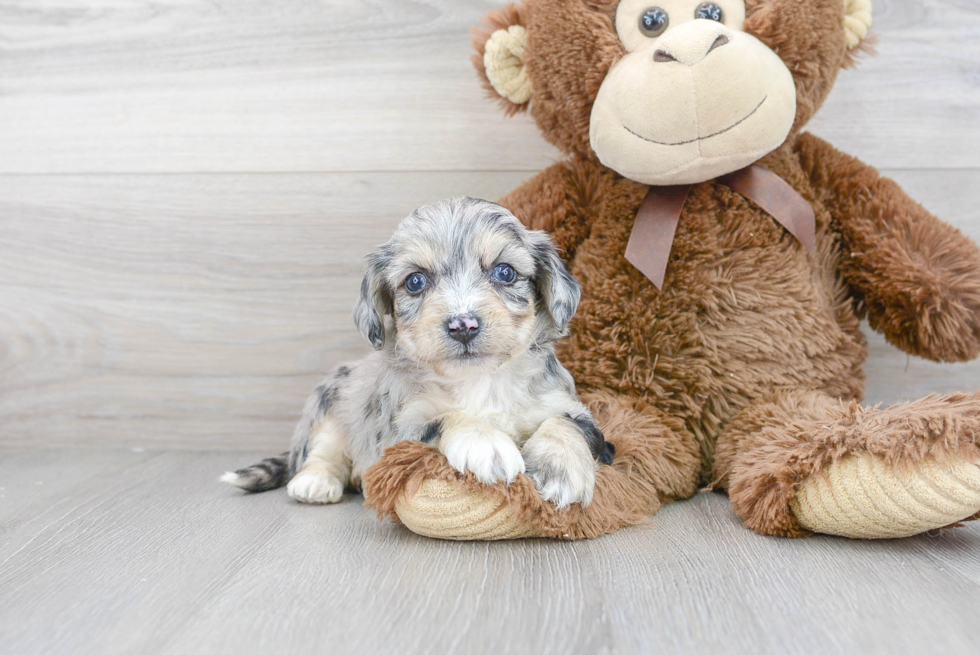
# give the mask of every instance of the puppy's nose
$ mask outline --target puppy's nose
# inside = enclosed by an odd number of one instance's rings
[[[451,338],[463,344],[467,343],[477,336],[480,330],[480,323],[478,319],[471,314],[465,314],[452,317],[446,321],[446,330]]]

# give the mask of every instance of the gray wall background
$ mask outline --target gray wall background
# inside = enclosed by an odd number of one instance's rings
[[[367,352],[349,320],[364,254],[415,206],[459,193],[495,199],[559,158],[527,118],[506,119],[485,99],[470,65],[468,29],[499,2],[488,0],[145,0],[0,0],[0,446],[84,444],[195,448],[282,448],[308,391],[329,365]],[[874,0],[878,54],[843,74],[810,130],[897,180],[926,207],[980,241],[980,7],[971,0]],[[980,363],[942,366],[908,358],[872,334],[867,399],[884,403],[940,391],[980,389]]]

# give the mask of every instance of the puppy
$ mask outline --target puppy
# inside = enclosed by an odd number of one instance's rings
[[[528,230],[506,209],[486,201],[460,197],[422,207],[406,217],[390,240],[370,254],[354,314],[356,325],[377,351],[359,361],[337,367],[310,395],[287,454],[223,476],[222,480],[249,491],[264,491],[288,483],[288,495],[304,503],[337,503],[347,485],[359,485],[361,472],[378,460],[385,448],[408,438],[436,445],[455,469],[472,472],[482,483],[511,482],[524,471],[533,479],[541,497],[562,508],[572,503],[589,504],[592,499],[598,462],[612,463],[612,446],[606,443],[589,410],[578,401],[572,377],[558,361],[553,350],[577,308],[581,290],[544,232]]]

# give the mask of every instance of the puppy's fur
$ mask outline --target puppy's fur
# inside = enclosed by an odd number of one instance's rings
[[[542,497],[562,507],[572,503],[588,504],[592,499],[597,461],[611,461],[611,445],[606,444],[588,409],[577,400],[573,379],[555,358],[554,342],[563,335],[577,307],[580,291],[545,232],[529,231],[508,211],[490,202],[461,197],[419,208],[402,222],[390,241],[370,254],[355,313],[355,324],[378,351],[359,361],[338,367],[313,391],[294,434],[290,453],[223,476],[222,480],[249,491],[264,491],[288,483],[289,496],[306,503],[338,502],[347,484],[358,484],[361,472],[378,460],[384,448],[409,438],[437,445],[457,471],[471,471],[482,483],[511,482],[524,471],[534,480]],[[425,283],[419,292],[419,275]]]

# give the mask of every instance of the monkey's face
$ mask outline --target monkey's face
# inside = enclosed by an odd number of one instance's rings
[[[796,90],[791,73],[777,54],[755,37],[742,30],[745,14],[744,0],[623,0],[617,8],[614,26],[627,53],[611,69],[601,85],[591,112],[590,143],[600,162],[632,180],[653,185],[694,183],[720,176],[753,163],[782,144],[792,128],[796,112]]]
[[[626,177],[642,183],[661,185],[702,182],[742,168],[781,146],[807,123],[829,94],[839,70],[853,62],[871,23],[871,0],[544,0],[527,0],[487,15],[487,31],[475,32],[476,62],[487,88],[497,94],[508,114],[528,110],[548,140],[571,156],[597,160]]]

